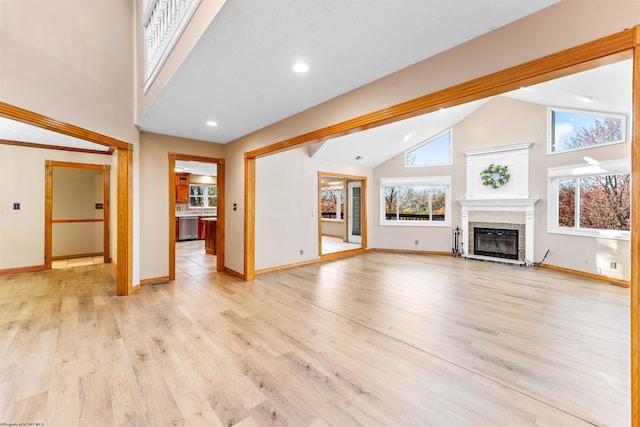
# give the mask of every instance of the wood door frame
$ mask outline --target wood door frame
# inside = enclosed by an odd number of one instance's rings
[[[77,169],[100,170],[102,175],[103,197],[103,251],[104,263],[111,263],[110,243],[110,165],[65,162],[48,160],[45,163],[45,269],[51,269],[52,261],[52,225],[53,221],[52,214],[53,180],[53,168],[58,167]]]
[[[318,253],[321,259],[323,255],[332,255],[330,254],[322,254],[322,225],[321,204],[322,178],[335,178],[342,179],[345,184],[345,200],[348,200],[348,182],[360,182],[362,190],[361,201],[361,222],[362,233],[361,240],[361,247],[366,249],[367,245],[367,206],[366,204],[367,176],[360,176],[328,172],[318,171]],[[351,203],[349,201],[349,205],[345,207],[345,237],[348,237],[348,227],[349,215],[347,212]]]
[[[412,117],[496,95],[525,86],[540,83],[625,59],[633,58],[633,116],[631,134],[632,187],[636,196],[640,195],[640,144],[640,24],[632,28],[481,77],[386,108],[244,153],[245,169],[244,280],[255,279],[255,160],[260,157],[347,134],[357,130],[375,127]],[[633,427],[640,427],[640,197],[631,197],[631,214],[630,334],[631,348],[631,421]]]
[[[216,229],[216,270],[219,272],[224,270],[225,214],[225,161],[221,158],[213,158],[174,153],[170,152],[168,156],[169,194],[168,193],[169,205],[169,280],[175,280],[175,245],[176,241],[175,234],[175,209],[176,205],[175,194],[175,164],[176,160],[189,161],[194,161],[217,164],[217,177],[218,199]]]
[[[118,222],[117,239],[116,294],[120,296],[129,295],[139,288],[133,288],[132,280],[133,262],[133,145],[129,143],[88,130],[69,123],[62,122],[35,112],[0,101],[0,116],[8,118],[58,133],[89,141],[110,148],[108,155],[116,151],[117,159],[117,181],[116,185],[117,197],[117,216]]]

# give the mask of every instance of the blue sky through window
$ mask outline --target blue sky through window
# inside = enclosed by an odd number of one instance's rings
[[[414,149],[408,151],[405,155],[405,166],[412,166],[449,165],[450,163],[451,132],[447,131],[424,144]]]
[[[607,118],[612,116],[576,112],[559,110],[553,110],[553,126],[552,130],[553,142],[552,152],[563,151],[578,148],[570,144],[571,137],[576,136],[576,130],[581,128],[592,129],[597,119],[601,124]],[[614,120],[622,120],[622,119],[614,117]],[[618,141],[606,141],[609,142],[620,142]]]

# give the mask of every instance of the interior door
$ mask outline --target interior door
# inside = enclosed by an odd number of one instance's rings
[[[362,244],[362,186],[360,181],[350,181],[348,184],[348,191],[349,197],[348,202],[349,206],[348,229],[348,242]]]

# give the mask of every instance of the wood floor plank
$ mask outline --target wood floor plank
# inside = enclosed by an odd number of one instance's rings
[[[221,273],[186,276],[173,282],[143,288],[128,298],[116,297],[113,265],[0,276],[0,414],[16,417],[12,422],[43,422],[48,426],[93,425],[137,426],[191,425],[252,427],[266,425],[326,426],[419,425],[446,426],[510,425],[517,426],[623,426],[629,424],[629,290],[557,272],[436,256],[373,253],[262,274],[250,283]]]

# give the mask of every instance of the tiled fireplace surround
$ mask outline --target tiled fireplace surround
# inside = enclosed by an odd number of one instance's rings
[[[502,262],[510,262],[522,264],[526,262],[522,255],[530,262],[533,262],[534,222],[534,209],[535,199],[516,199],[512,200],[471,200],[459,201],[462,205],[462,232],[463,256],[470,258],[487,259],[492,258],[481,255],[474,255],[474,227],[519,230],[518,245],[519,260],[515,261],[495,258]]]
[[[463,257],[522,264],[534,261],[534,232],[535,204],[538,199],[529,198],[528,183],[529,143],[468,151],[464,153],[467,158],[467,191],[463,200],[457,200],[461,207],[462,253]],[[495,258],[473,254],[474,231],[475,227],[518,230],[518,260],[507,260],[503,258]],[[490,164],[507,166],[511,177],[505,185],[496,189],[483,185],[479,174]]]

